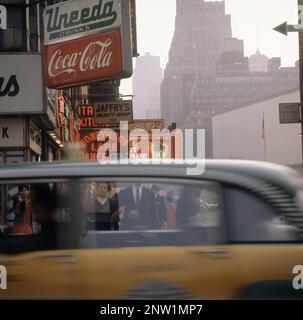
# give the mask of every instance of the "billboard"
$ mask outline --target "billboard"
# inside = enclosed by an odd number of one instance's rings
[[[44,12],[45,46],[45,63],[46,85],[50,88],[61,88],[87,84],[92,82],[126,78],[132,76],[132,54],[131,31],[130,4],[129,0],[90,0],[86,1],[76,0],[47,7]]]
[[[105,33],[49,46],[45,48],[45,63],[46,85],[50,88],[57,88],[97,81],[120,76],[123,72],[123,65],[121,43],[121,36],[119,30]]]
[[[103,102],[94,104],[94,108],[95,124],[118,124],[122,121],[126,121],[131,122],[133,121],[133,115],[132,100],[120,100],[122,101]]]
[[[0,114],[24,114],[43,113],[46,107],[46,99],[44,94],[45,90],[43,86],[42,57],[40,54],[0,54]],[[31,79],[35,79],[33,81],[29,81],[29,74]]]
[[[45,45],[67,41],[106,31],[110,29],[120,28],[122,24],[122,7],[121,5],[124,0],[74,0],[66,3],[62,3],[47,7],[44,12],[44,31],[45,37],[44,41]]]

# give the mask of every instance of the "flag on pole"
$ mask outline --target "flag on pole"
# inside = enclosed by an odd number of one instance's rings
[[[264,117],[264,113],[263,111],[262,125],[262,130],[261,137],[264,141],[265,137],[265,124]]]

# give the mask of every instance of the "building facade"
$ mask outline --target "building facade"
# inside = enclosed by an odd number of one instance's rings
[[[7,29],[0,29],[0,75],[3,79],[3,84],[1,90],[5,90],[4,85],[10,92],[1,94],[0,105],[0,111],[3,130],[18,133],[18,139],[12,138],[14,135],[4,134],[0,143],[0,151],[2,163],[33,161],[50,161],[60,159],[62,149],[70,140],[73,123],[73,111],[70,90],[50,90],[45,87],[43,76],[43,9],[47,6],[60,1],[47,1],[43,2],[19,0],[1,0],[1,4],[7,9]]]
[[[214,157],[220,159],[241,159],[267,161],[287,165],[296,165],[300,164],[302,160],[301,126],[299,123],[295,124],[280,124],[279,115],[279,104],[299,101],[300,95],[298,89],[284,94],[239,108],[232,111],[216,115],[212,119],[213,137]]]

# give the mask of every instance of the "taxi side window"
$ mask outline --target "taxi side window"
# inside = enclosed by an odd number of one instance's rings
[[[109,242],[121,244],[124,240],[142,245],[183,245],[217,244],[223,239],[222,229],[220,189],[216,184],[169,183],[141,180],[125,182],[99,180],[94,180],[80,183],[81,203],[85,226],[92,245],[97,243],[101,246],[108,244]],[[135,233],[143,235],[140,239],[130,239]],[[94,241],[102,238],[102,241]],[[106,236],[106,232],[111,233]]]
[[[235,243],[290,242],[300,241],[299,230],[294,225],[290,225],[285,217],[263,200],[249,192],[241,189],[230,187],[226,187],[224,193],[225,204],[228,220],[228,237],[230,242]]]

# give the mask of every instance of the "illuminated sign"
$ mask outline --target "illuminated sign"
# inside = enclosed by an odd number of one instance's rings
[[[5,7],[2,5],[0,5],[0,29],[7,29],[7,12],[6,7]]]
[[[107,154],[116,153],[120,149],[122,145],[128,146],[128,138],[121,135],[118,130],[108,130],[107,135],[108,137],[107,142],[102,142],[98,141],[98,136],[100,132],[99,130],[87,130],[85,131],[80,131],[79,133],[78,142],[83,146],[83,150],[81,153],[81,158],[88,160],[97,160],[98,151],[100,147],[106,143],[107,150]]]

